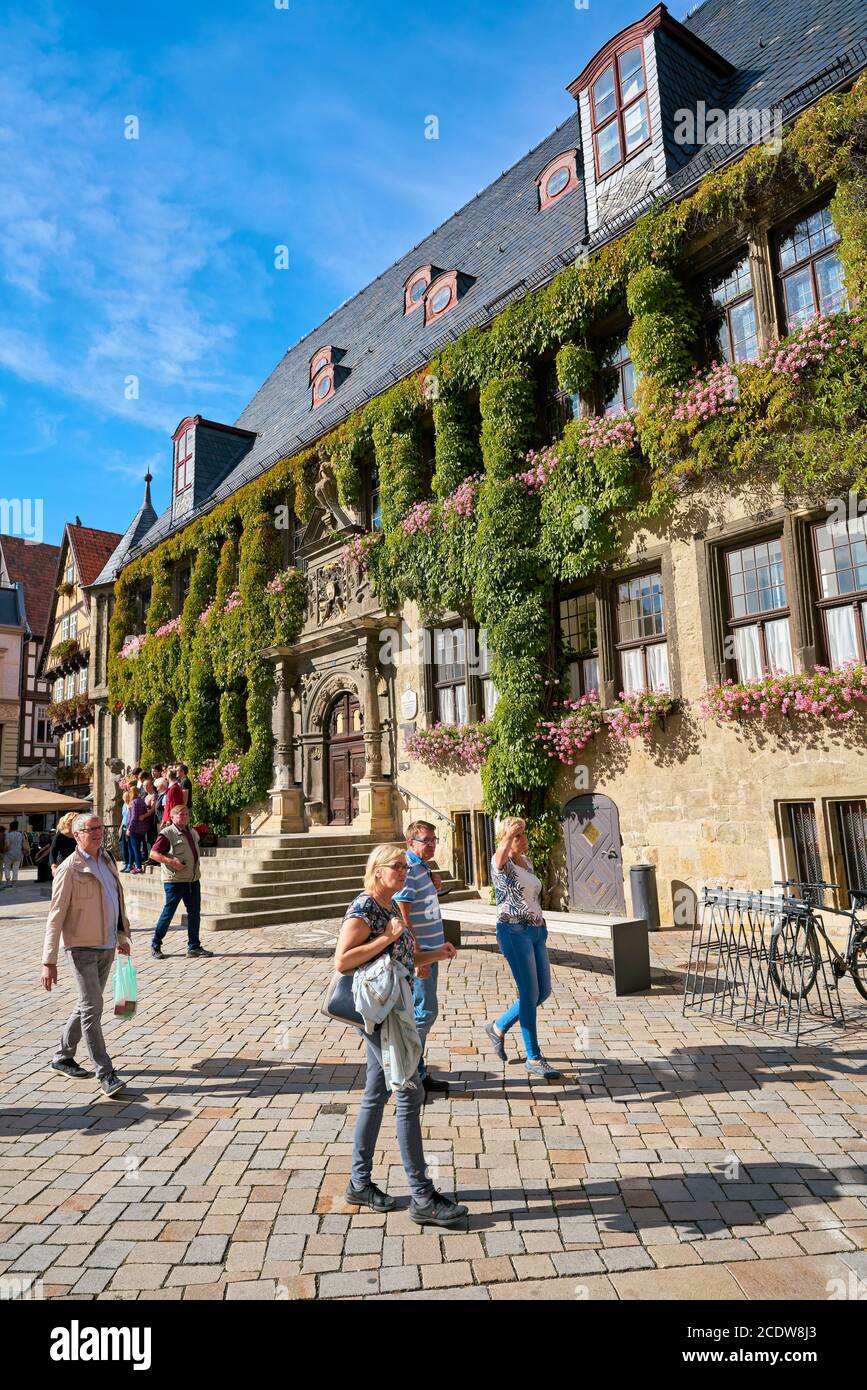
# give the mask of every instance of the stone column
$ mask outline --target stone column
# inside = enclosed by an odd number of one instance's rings
[[[388,839],[396,835],[392,784],[382,776],[382,733],[379,708],[377,658],[377,638],[372,636],[364,639],[353,665],[361,674],[361,684],[364,713],[365,774],[363,780],[358,783],[359,809],[353,824],[359,829]]]
[[[292,667],[287,648],[269,648],[260,654],[274,663],[275,693],[272,705],[272,732],[274,739],[274,762],[272,787],[269,792],[272,812],[269,828],[270,833],[296,833],[306,831],[307,827],[304,815],[302,789],[295,784],[293,773],[293,724],[291,695],[292,679]]]

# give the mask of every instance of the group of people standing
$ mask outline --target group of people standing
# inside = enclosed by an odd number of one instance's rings
[[[159,764],[153,766],[149,775],[140,767],[131,770],[118,784],[122,795],[121,826],[121,846],[125,865],[121,872],[139,874],[143,872],[145,862],[164,826],[171,824],[173,808],[182,804],[191,810],[192,786],[186,764],[178,763],[166,766]]]
[[[436,827],[418,820],[406,829],[406,847],[386,844],[375,847],[367,862],[363,891],[351,903],[342,922],[335,955],[335,969],[342,974],[360,971],[388,951],[411,983],[418,1058],[417,1075],[395,1085],[388,1057],[384,1056],[381,1024],[364,1033],[367,1056],[366,1081],[354,1137],[351,1174],[345,1195],[347,1202],[382,1213],[393,1209],[396,1201],[372,1181],[372,1166],[390,1082],[396,1096],[398,1142],[411,1193],[410,1218],[418,1224],[451,1227],[465,1223],[468,1207],[436,1190],[425,1163],[421,1126],[421,1109],[427,1094],[449,1092],[448,1082],[431,1077],[423,1055],[427,1038],[438,1013],[438,967],[456,957],[456,948],[446,940],[439,905],[442,877],[427,867],[437,851]],[[547,1080],[558,1080],[562,1074],[543,1057],[538,1040],[535,1013],[551,992],[551,979],[541,901],[542,886],[527,855],[526,822],[514,816],[502,823],[491,868],[497,906],[497,939],[518,987],[518,999],[496,1020],[490,1021],[484,1029],[497,1060],[506,1063],[506,1036],[515,1023],[520,1022],[529,1076]],[[393,1007],[401,1008],[397,992]]]
[[[342,921],[335,954],[335,970],[353,977],[353,990],[373,963],[390,954],[394,978],[390,997],[375,1000],[378,1022],[365,1028],[366,1080],[355,1131],[347,1202],[379,1212],[391,1211],[396,1201],[373,1182],[373,1163],[385,1105],[391,1090],[396,1094],[398,1144],[411,1191],[410,1217],[416,1224],[449,1227],[465,1223],[468,1207],[436,1190],[426,1167],[421,1130],[421,1109],[429,1094],[449,1094],[448,1081],[431,1076],[425,1060],[426,1041],[438,1014],[438,965],[454,960],[458,949],[446,940],[440,907],[441,875],[429,867],[438,846],[435,826],[417,820],[407,828],[405,845],[378,844],[368,856],[362,890],[353,898]],[[42,957],[42,986],[50,992],[57,980],[57,961],[61,940],[73,971],[79,999],[63,1030],[51,1068],[74,1080],[91,1076],[76,1062],[76,1050],[83,1037],[104,1093],[111,1096],[124,1087],[107,1052],[101,1026],[103,995],[115,953],[130,951],[130,931],[120,873],[102,844],[103,826],[96,814],[77,815],[68,830],[72,848],[56,865]],[[529,1077],[554,1081],[562,1075],[543,1057],[537,1036],[536,1010],[552,992],[546,929],[541,906],[542,886],[527,855],[526,822],[513,816],[502,823],[491,868],[497,906],[497,940],[517,984],[518,998],[484,1030],[496,1058],[505,1064],[507,1033],[519,1022]],[[191,956],[211,956],[199,943],[200,866],[199,841],[186,801],[175,801],[150,850],[151,858],[161,865],[166,900],[151,943],[151,956],[163,960],[162,943],[176,907],[184,901],[188,913]],[[387,1024],[390,1008],[401,1014],[402,1057],[412,1059],[408,1069],[395,1068]]]

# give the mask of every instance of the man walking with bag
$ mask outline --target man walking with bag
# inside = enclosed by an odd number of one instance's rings
[[[156,924],[151,945],[151,956],[163,960],[162,943],[179,904],[183,902],[187,910],[188,942],[187,956],[192,957],[212,957],[214,953],[202,947],[199,938],[201,905],[199,838],[197,832],[189,826],[190,812],[186,804],[176,804],[171,810],[171,823],[163,825],[151,851],[151,858],[162,866],[165,897],[165,905]]]
[[[123,892],[113,858],[102,848],[103,826],[99,817],[90,812],[75,817],[71,827],[77,848],[60,864],[55,874],[43,948],[42,987],[49,992],[57,982],[57,957],[61,936],[78,988],[78,1002],[63,1031],[59,1047],[50,1067],[72,1079],[87,1079],[91,1075],[75,1062],[75,1053],[82,1035],[104,1093],[111,1096],[124,1087],[107,1052],[101,1025],[104,989],[117,951],[125,955],[130,953],[130,928],[124,905]]]
[[[393,895],[406,927],[412,932],[420,951],[427,952],[442,950],[447,961],[457,954],[454,946],[446,942],[438,898],[442,883],[441,874],[429,870],[427,861],[434,858],[438,838],[434,826],[424,821],[415,821],[406,830],[407,875],[404,887]],[[425,974],[417,974],[414,981],[414,1009],[416,1025],[423,1049],[419,1067],[419,1076],[426,1095],[433,1093],[448,1094],[449,1083],[435,1078],[428,1073],[424,1057],[426,1038],[438,1014],[437,990],[438,963],[427,966]]]

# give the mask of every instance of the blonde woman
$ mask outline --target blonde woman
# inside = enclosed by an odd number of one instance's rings
[[[485,1030],[499,1059],[506,1062],[505,1033],[519,1020],[526,1053],[526,1068],[530,1076],[548,1080],[558,1079],[563,1075],[546,1061],[538,1043],[536,1017],[538,1007],[551,994],[551,979],[547,945],[547,931],[541,905],[542,883],[534,873],[532,863],[527,857],[528,844],[525,820],[510,816],[501,825],[491,866],[497,909],[497,940],[516,981],[519,997],[499,1019],[486,1025]]]
[[[72,824],[75,819],[76,812],[68,812],[59,821],[51,844],[50,859],[52,877],[56,874],[57,870],[64,861],[76,848],[76,842],[72,832]]]
[[[392,898],[405,883],[407,866],[405,850],[399,845],[384,844],[375,847],[370,853],[365,870],[364,887],[347,909],[339,934],[335,956],[335,969],[347,974],[389,949],[413,978],[415,971],[455,954],[450,946],[427,952],[418,951],[412,931],[406,927]],[[420,1113],[426,1095],[420,1084],[411,1089],[396,1091],[396,1117],[398,1142],[411,1193],[410,1219],[417,1224],[446,1227],[465,1224],[468,1208],[437,1192],[427,1173],[422,1140]],[[377,1026],[372,1036],[364,1035],[367,1049],[367,1076],[354,1137],[351,1174],[345,1200],[381,1213],[394,1209],[395,1200],[372,1183],[372,1166],[388,1092]]]

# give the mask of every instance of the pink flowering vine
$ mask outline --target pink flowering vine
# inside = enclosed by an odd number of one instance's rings
[[[714,362],[706,373],[696,371],[686,387],[676,392],[676,404],[672,412],[673,419],[680,421],[704,420],[734,412],[739,393],[739,380],[735,369],[731,364]]]
[[[433,505],[427,501],[422,501],[413,505],[401,520],[401,526],[405,534],[412,535],[419,533],[429,534],[432,526],[434,514]]]
[[[148,634],[142,633],[127,638],[122,647],[119,653],[120,658],[124,660],[137,657],[148,639]]]
[[[154,637],[158,638],[176,633],[181,633],[183,624],[181,616],[177,616],[163,624],[153,633]]]
[[[722,721],[738,721],[744,719],[760,719],[765,723],[780,717],[818,719],[833,722],[848,722],[854,717],[859,705],[867,704],[867,666],[857,662],[850,662],[834,669],[818,666],[809,672],[791,674],[779,673],[757,680],[738,682],[729,680],[708,689],[699,704],[701,718]]]
[[[441,773],[449,771],[463,773],[477,771],[486,761],[494,740],[490,727],[484,724],[449,725],[437,724],[429,729],[421,729],[405,739],[405,750],[408,755],[433,770]]]
[[[562,711],[558,718],[541,721],[535,736],[551,760],[555,758],[565,765],[574,766],[580,753],[603,728],[603,715],[597,692],[593,690],[576,700],[567,700],[559,707]]]
[[[443,508],[444,520],[451,516],[469,518],[473,514],[479,481],[476,475],[465,478],[453,492],[443,500]]]

